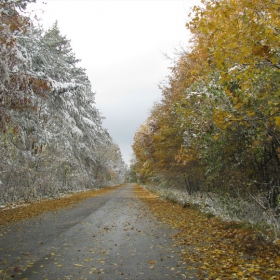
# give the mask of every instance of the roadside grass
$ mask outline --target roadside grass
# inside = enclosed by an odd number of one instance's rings
[[[192,207],[189,207],[160,198],[156,193],[152,193],[140,186],[135,186],[135,193],[144,201],[159,220],[178,230],[180,233],[174,236],[175,242],[183,246],[183,256],[187,263],[189,270],[197,269],[198,279],[247,279],[251,280],[262,279],[280,279],[280,244],[266,241],[259,233],[246,225],[235,222],[226,222],[211,215],[207,215]]]
[[[266,239],[276,243],[278,241],[280,244],[280,222],[279,215],[276,214],[275,209],[268,209],[264,211],[255,200],[250,200],[250,198],[235,197],[231,197],[227,194],[223,195],[222,196],[214,193],[197,193],[190,195],[182,189],[170,188],[163,184],[164,185],[149,185],[145,186],[149,191],[157,193],[161,197],[170,201],[184,205],[184,207],[190,207],[199,211],[209,217],[213,215],[220,218],[224,221],[233,221],[232,226],[234,225],[238,227],[251,228],[257,231]],[[259,201],[260,205],[265,205],[265,198],[260,196],[257,201]]]
[[[94,190],[90,190],[77,193],[71,193],[66,196],[60,198],[50,199],[44,199],[39,201],[35,201],[27,203],[20,203],[16,204],[13,208],[8,207],[0,210],[0,226],[6,225],[12,222],[15,222],[24,219],[31,218],[48,211],[55,211],[59,209],[70,207],[88,198],[97,196],[118,188],[123,185],[118,185],[116,186],[103,188]]]

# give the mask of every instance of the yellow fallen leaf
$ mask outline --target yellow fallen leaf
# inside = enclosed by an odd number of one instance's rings
[[[240,271],[236,274],[241,277],[242,276],[245,274],[241,271]]]
[[[280,126],[280,117],[278,116],[276,116],[275,119],[275,124],[278,126]]]

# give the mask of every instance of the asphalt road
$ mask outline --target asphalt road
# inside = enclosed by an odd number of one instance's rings
[[[173,242],[172,237],[176,232],[159,222],[149,211],[146,206],[133,192],[133,183],[99,196],[87,199],[74,207],[53,212],[49,212],[35,218],[15,223],[0,229],[0,279],[45,279],[51,280],[62,279],[149,279],[187,279],[184,275],[184,268],[185,264],[181,258],[181,248]],[[9,271],[4,275],[3,270]]]

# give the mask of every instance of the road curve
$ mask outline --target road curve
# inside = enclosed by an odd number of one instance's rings
[[[105,194],[85,200],[74,207],[46,213],[38,217],[9,225],[0,229],[0,275],[1,279],[41,279],[53,280],[58,279],[146,279],[184,279],[184,264],[180,256],[180,247],[174,244],[171,236],[176,232],[157,221],[141,200],[133,192],[134,184],[127,184],[122,187]]]

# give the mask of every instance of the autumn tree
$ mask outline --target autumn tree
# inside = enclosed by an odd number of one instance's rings
[[[160,87],[162,91],[162,99],[160,103],[155,104],[150,113],[150,115],[145,124],[148,130],[150,150],[148,161],[153,161],[150,165],[153,170],[149,172],[157,175],[157,179],[163,183],[170,186],[174,185],[186,188],[189,193],[191,193],[199,188],[200,182],[204,178],[197,173],[198,168],[198,152],[193,149],[191,152],[190,161],[186,164],[185,148],[186,132],[184,128],[189,129],[185,124],[186,108],[181,110],[179,109],[189,105],[186,104],[186,89],[198,80],[204,75],[205,69],[204,65],[205,63],[202,53],[197,51],[190,53],[185,51],[180,54],[176,64],[171,68],[171,73],[168,77],[168,84],[162,84]],[[137,150],[139,145],[143,145],[143,141],[138,144],[135,140],[133,147],[137,159],[141,158]],[[139,131],[135,134],[137,139]],[[139,161],[135,163],[139,167]],[[149,166],[146,162],[144,166]]]
[[[224,165],[231,166],[243,176],[239,177],[243,182],[249,180],[250,187],[255,181],[260,189],[266,188],[271,204],[275,206],[277,199],[279,182],[279,104],[279,76],[280,72],[279,55],[280,42],[279,37],[279,3],[272,1],[223,1],[204,1],[205,7],[196,7],[194,11],[195,15],[188,25],[193,34],[193,41],[197,48],[208,51],[209,72],[214,68],[221,76],[219,83],[226,95],[227,106],[221,104],[215,108],[213,116],[216,126],[222,131],[214,136],[222,148],[223,153],[229,162]],[[234,184],[238,183],[237,179]]]
[[[156,151],[152,154],[153,163],[149,172],[163,175],[167,171],[170,175],[173,169],[177,177],[183,176],[187,181],[187,188],[190,193],[194,191],[212,191],[222,194],[226,192],[233,196],[249,197],[256,201],[258,197],[266,197],[262,205],[265,210],[268,204],[276,211],[279,206],[280,164],[280,146],[279,77],[280,71],[279,32],[280,28],[279,13],[279,3],[272,1],[249,0],[243,1],[219,0],[202,1],[202,5],[193,8],[187,27],[192,33],[191,47],[190,51],[182,51],[168,78],[168,84],[162,87],[162,104],[152,110],[146,124],[155,123],[157,128],[149,137],[151,146],[144,149]],[[137,151],[138,145],[135,140],[136,167],[141,171],[142,158]]]

